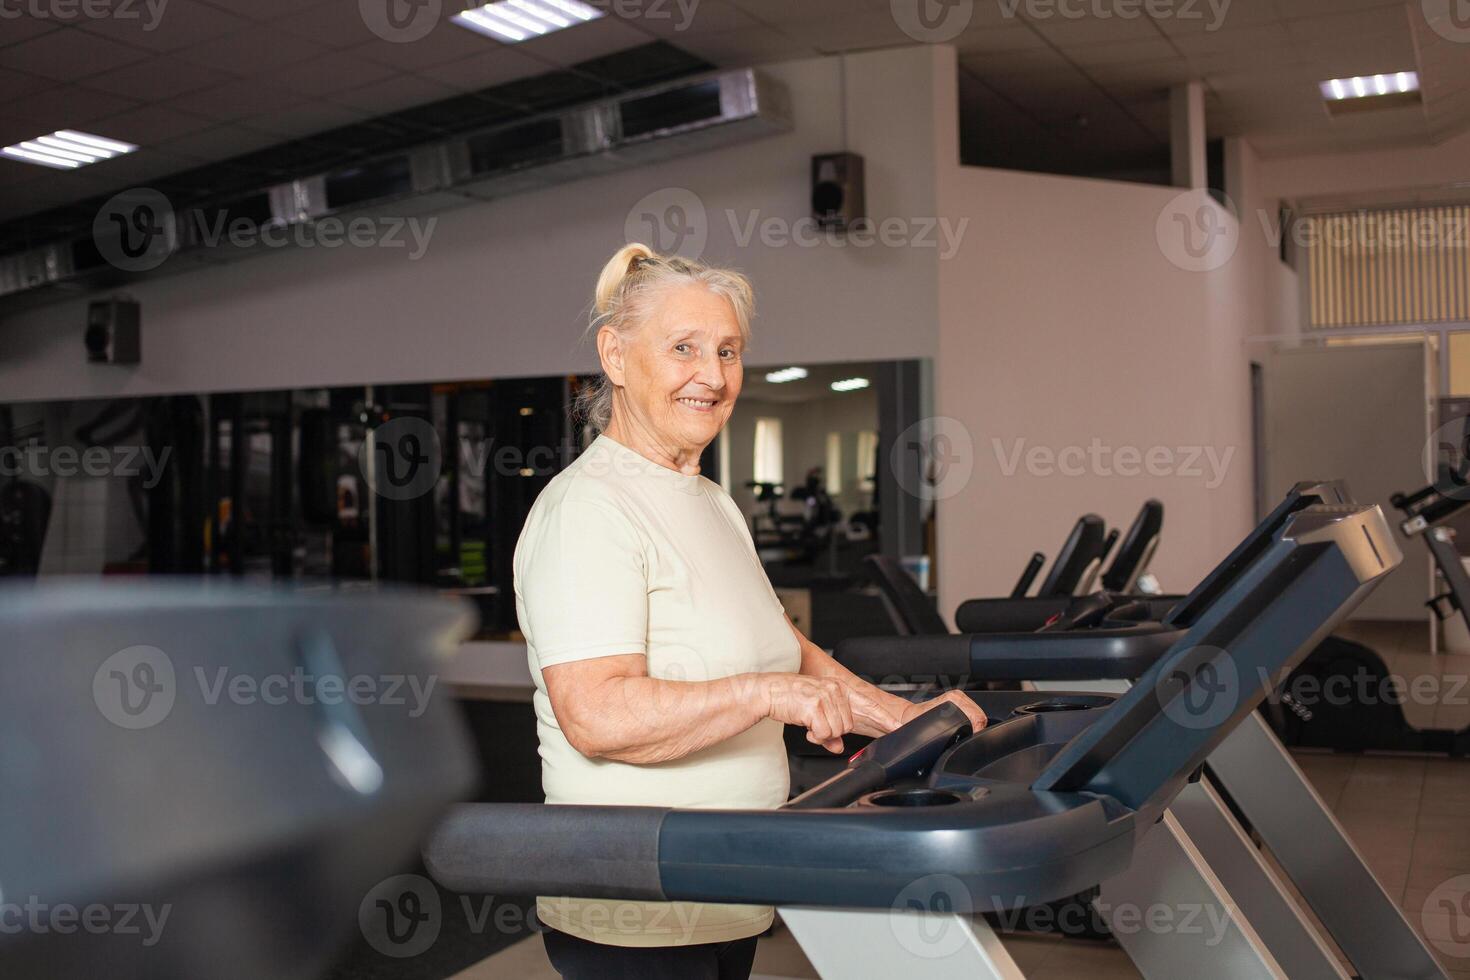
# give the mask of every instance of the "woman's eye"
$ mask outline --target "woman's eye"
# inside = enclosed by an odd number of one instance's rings
[[[722,356],[732,361],[737,356],[737,352],[735,350],[727,348],[721,352]]]
[[[690,350],[690,345],[686,344],[678,344],[674,349],[678,352],[682,353],[686,353]]]

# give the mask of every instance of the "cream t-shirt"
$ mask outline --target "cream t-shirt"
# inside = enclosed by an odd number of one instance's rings
[[[513,557],[518,620],[527,640],[546,800],[555,804],[652,805],[701,808],[776,808],[789,797],[789,771],[781,723],[768,718],[737,736],[672,762],[644,765],[584,757],[572,747],[557,724],[541,670],[556,664],[615,655],[644,654],[652,678],[701,682],[746,673],[799,671],[799,646],[761,564],[744,519],[729,495],[707,478],[671,471],[603,434],[540,493],[529,514]],[[537,914],[550,927],[590,941],[622,946],[668,946],[730,941],[761,933],[772,923],[773,909],[758,906],[627,902],[541,896]]]

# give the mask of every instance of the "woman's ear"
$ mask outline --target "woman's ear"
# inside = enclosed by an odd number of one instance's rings
[[[624,385],[625,349],[622,340],[612,328],[604,327],[599,330],[597,337],[598,352],[603,372],[612,384],[620,387]]]

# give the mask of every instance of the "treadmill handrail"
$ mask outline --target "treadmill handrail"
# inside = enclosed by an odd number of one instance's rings
[[[850,638],[839,642],[832,655],[838,662],[860,676],[876,680],[898,677],[909,679],[922,675],[956,680],[966,677],[998,681],[1135,679],[1147,671],[1183,634],[1184,630],[1155,623],[1144,623],[1129,627],[1092,629],[1074,632],[1035,632],[952,634],[947,636],[873,637]]]

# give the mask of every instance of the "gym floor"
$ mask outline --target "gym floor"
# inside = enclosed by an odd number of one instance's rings
[[[1399,903],[1410,922],[1432,939],[1449,937],[1450,915],[1424,909],[1432,891],[1458,876],[1470,876],[1470,836],[1465,833],[1466,813],[1470,811],[1470,759],[1406,756],[1357,756],[1303,750],[1296,760],[1351,836],[1380,882]],[[1405,701],[1406,717],[1417,727],[1463,728],[1470,724],[1470,695],[1458,679],[1470,678],[1470,654],[1429,654],[1424,625],[1359,621],[1339,632],[1381,652],[1390,671],[1409,686],[1421,678],[1435,677],[1439,701]],[[1094,980],[1123,980],[1140,976],[1126,955],[1110,944],[1017,933],[1002,940],[1018,964],[1031,980],[1067,980],[1082,975]],[[522,980],[556,980],[538,936],[533,935],[455,975],[457,980],[485,980],[512,976]],[[790,934],[778,926],[776,933],[760,942],[754,978],[817,978],[817,974]],[[1451,960],[1440,954],[1452,980],[1470,980],[1470,960]]]

